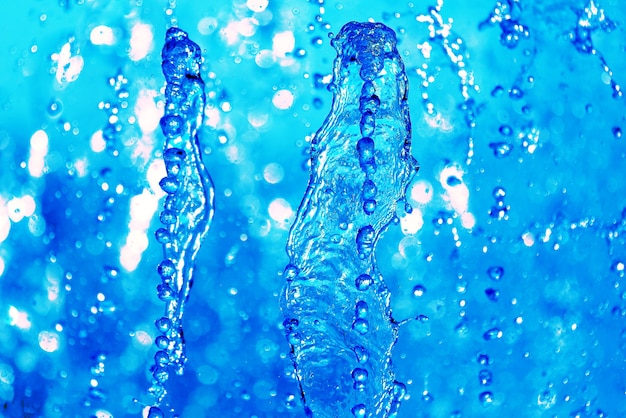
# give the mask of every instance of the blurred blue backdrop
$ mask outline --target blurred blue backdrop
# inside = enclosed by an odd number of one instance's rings
[[[626,83],[624,9],[618,0],[482,1],[441,0],[405,2],[316,0],[144,1],[61,0],[4,4],[0,24],[0,195],[0,417],[138,417],[152,401],[148,391],[156,330],[153,323],[164,312],[155,290],[162,250],[154,238],[163,193],[157,184],[165,172],[160,153],[164,141],[157,123],[164,110],[160,53],[166,29],[176,23],[203,49],[208,100],[201,140],[205,163],[216,181],[216,216],[198,257],[195,279],[184,320],[188,359],[185,375],[170,378],[166,408],[185,417],[268,417],[303,416],[279,308],[287,233],[308,181],[308,142],[330,110],[331,94],[326,90],[335,53],[328,38],[350,20],[383,22],[396,31],[409,78],[414,155],[422,166],[407,194],[415,210],[409,215],[398,209],[399,225],[388,230],[377,250],[378,262],[392,294],[393,317],[399,320],[426,314],[430,321],[404,323],[392,356],[397,376],[408,388],[399,417],[626,417],[626,296],[624,280],[626,213],[624,106],[620,83]]]

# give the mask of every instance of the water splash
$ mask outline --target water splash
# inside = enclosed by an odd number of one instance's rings
[[[167,31],[165,44],[162,51],[162,68],[167,84],[165,91],[165,113],[160,122],[165,139],[163,156],[167,174],[159,184],[167,194],[160,220],[164,227],[156,230],[156,239],[163,245],[164,257],[157,268],[162,281],[157,288],[159,298],[166,303],[165,315],[154,323],[161,334],[155,339],[159,351],[154,355],[155,363],[152,367],[153,381],[151,389],[159,404],[167,393],[164,386],[172,369],[178,374],[182,374],[185,362],[184,341],[182,323],[185,302],[188,298],[192,282],[194,261],[203,240],[209,229],[214,212],[214,188],[212,180],[202,161],[198,140],[198,130],[202,124],[205,101],[204,83],[200,75],[202,58],[199,46],[190,40],[185,32],[177,28],[172,28]],[[149,416],[163,416],[159,408],[152,407]]]
[[[481,106],[477,104],[474,96],[481,90],[475,82],[473,70],[468,66],[469,55],[464,40],[452,30],[453,19],[444,19],[441,12],[444,2],[443,0],[438,0],[436,6],[429,7],[428,13],[416,16],[416,22],[427,23],[430,43],[426,42],[417,45],[425,58],[429,60],[434,45],[440,49],[449,59],[451,69],[454,71],[459,80],[459,89],[464,101],[457,107],[463,112],[465,124],[469,131],[467,139],[466,164],[470,165],[474,154],[474,141],[476,125],[476,119],[480,111]],[[440,70],[436,67],[430,70],[428,64],[424,63],[416,72],[422,80],[422,104],[431,124],[438,124],[440,119],[428,93],[428,89],[435,79],[435,73]]]
[[[391,363],[391,350],[397,338],[398,325],[391,316],[390,295],[376,264],[374,253],[378,239],[395,216],[397,202],[404,199],[406,189],[418,167],[411,153],[411,129],[407,99],[408,82],[403,63],[397,51],[395,33],[383,24],[351,22],[345,25],[331,43],[337,51],[333,81],[329,87],[333,93],[332,111],[314,137],[311,146],[311,169],[308,187],[289,235],[287,250],[290,261],[284,272],[287,283],[281,303],[285,317],[284,325],[307,415],[318,417],[357,416],[394,416],[405,393],[404,385],[395,381]]]

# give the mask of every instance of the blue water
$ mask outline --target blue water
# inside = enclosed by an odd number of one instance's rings
[[[316,416],[477,417],[626,417],[626,295],[624,285],[626,213],[623,85],[626,81],[624,11],[619,1],[445,1],[388,3],[381,1],[94,2],[65,1],[4,6],[0,26],[4,35],[0,58],[0,295],[0,415],[10,417],[98,417],[145,416],[156,402],[167,417],[303,417],[307,408]],[[174,25],[186,31],[199,50],[189,46],[183,97],[172,98],[161,68],[166,29]],[[352,37],[345,23],[371,21],[388,26],[374,26],[376,36]],[[183,128],[159,123],[164,114],[184,118]],[[171,260],[178,272],[162,280],[164,260]],[[162,214],[169,199],[176,223]],[[393,58],[376,61],[381,48]],[[167,337],[160,351],[154,340]]]

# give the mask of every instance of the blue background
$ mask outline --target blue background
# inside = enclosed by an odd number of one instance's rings
[[[423,17],[436,2],[330,1],[271,1],[263,11],[263,1],[139,1],[70,1],[5,4],[0,22],[0,268],[0,415],[46,417],[139,416],[152,399],[147,395],[156,333],[153,323],[164,311],[156,293],[161,246],[152,238],[158,224],[161,134],[154,124],[163,108],[160,54],[165,32],[174,19],[203,49],[208,106],[201,138],[206,164],[216,184],[216,218],[198,257],[194,286],[184,319],[188,359],[185,375],[171,377],[167,404],[183,417],[245,416],[250,417],[303,416],[278,306],[287,259],[284,249],[290,222],[270,210],[270,203],[296,211],[307,183],[307,142],[330,110],[331,95],[324,87],[335,55],[327,35],[351,20],[380,20],[396,31],[409,79],[414,155],[421,164],[411,202],[422,216],[409,218],[399,208],[400,226],[389,228],[377,250],[377,259],[392,294],[393,316],[398,320],[426,314],[430,321],[403,324],[393,356],[397,378],[409,388],[399,417],[479,417],[626,416],[624,250],[626,187],[624,180],[624,103],[610,83],[626,83],[624,11],[618,0],[604,0],[604,22],[599,12],[589,19],[593,54],[571,42],[591,1],[520,1],[511,18],[528,29],[529,35],[512,48],[502,44],[501,35],[508,23],[480,24],[495,14],[496,2],[447,0],[439,12],[451,30],[432,34]],[[464,98],[459,67],[445,51],[454,42],[466,68],[475,80]],[[291,91],[295,100],[289,109],[278,109],[271,101],[280,90]],[[274,35],[290,32],[295,42],[282,56]],[[99,25],[113,29],[111,45],[98,45]],[[468,165],[466,156],[469,137],[474,140],[474,156]],[[270,63],[257,58],[262,50],[275,50]],[[139,26],[152,35],[142,41],[132,31]],[[462,182],[450,181],[442,173],[453,173]],[[498,205],[496,187],[507,193]],[[453,203],[466,194],[467,207]],[[101,136],[108,138],[108,149],[101,150]],[[133,42],[150,46],[145,55]]]

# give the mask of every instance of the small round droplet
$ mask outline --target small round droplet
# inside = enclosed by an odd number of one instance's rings
[[[160,220],[162,224],[167,225],[175,224],[177,220],[177,218],[176,213],[170,210],[163,210],[160,215]]]
[[[480,384],[486,386],[491,385],[492,381],[492,374],[489,370],[484,369],[479,372],[478,378]]]
[[[417,285],[413,288],[412,292],[414,296],[419,297],[423,296],[426,291],[426,288],[422,285]]]
[[[493,396],[492,392],[486,391],[487,392],[482,392],[479,396],[479,400],[482,405],[485,406],[491,405],[493,402]]]
[[[477,356],[477,360],[478,364],[485,366],[486,366],[490,364],[490,360],[487,354],[480,354]]]
[[[367,303],[364,301],[358,301],[356,305],[355,312],[355,314],[357,318],[363,318],[367,317],[368,312],[369,308]]]
[[[170,242],[170,236],[169,232],[165,229],[163,228],[159,228],[155,233],[155,237],[158,242],[162,244],[166,244]]]
[[[155,345],[160,349],[164,350],[165,348],[166,350],[169,345],[170,341],[166,336],[161,335],[161,336],[156,337],[155,341]]]
[[[504,274],[504,270],[502,267],[498,266],[491,266],[487,271],[488,276],[494,281],[498,281],[502,278]]]
[[[352,413],[355,418],[365,418],[367,413],[366,408],[364,404],[359,404],[354,406],[351,410]]]
[[[359,346],[354,346],[353,350],[356,356],[357,360],[358,363],[363,364],[367,363],[367,362],[369,358],[369,352],[365,347]]]
[[[366,334],[369,330],[369,322],[365,319],[361,318],[359,318],[354,321],[352,325],[352,329],[353,329],[362,335]]]
[[[169,318],[165,317],[161,317],[155,321],[155,325],[158,331],[162,333],[166,333],[171,327],[171,321]]]
[[[365,291],[369,289],[373,283],[373,280],[371,276],[367,274],[363,274],[358,276],[355,280],[355,285],[357,289],[361,291]]]
[[[496,328],[492,328],[488,330],[483,334],[483,339],[488,341],[491,340],[499,339],[503,336],[503,332],[500,329]]]
[[[163,278],[171,278],[176,272],[176,267],[172,261],[168,259],[165,259],[158,265],[157,270],[159,275]]]
[[[498,290],[491,288],[489,288],[485,290],[485,293],[488,299],[494,302],[498,301],[499,297],[500,294]]]
[[[620,127],[613,127],[612,130],[613,135],[616,139],[620,139],[622,136],[622,131]]]
[[[180,183],[176,178],[172,177],[164,177],[159,183],[160,186],[162,190],[169,194],[175,194],[178,190]]]
[[[160,350],[155,353],[154,360],[155,360],[155,364],[161,367],[165,367],[169,362],[169,357],[166,351],[162,350]]]
[[[287,281],[293,281],[297,276],[299,272],[299,268],[292,264],[288,264],[285,268],[283,272],[283,275]]]

